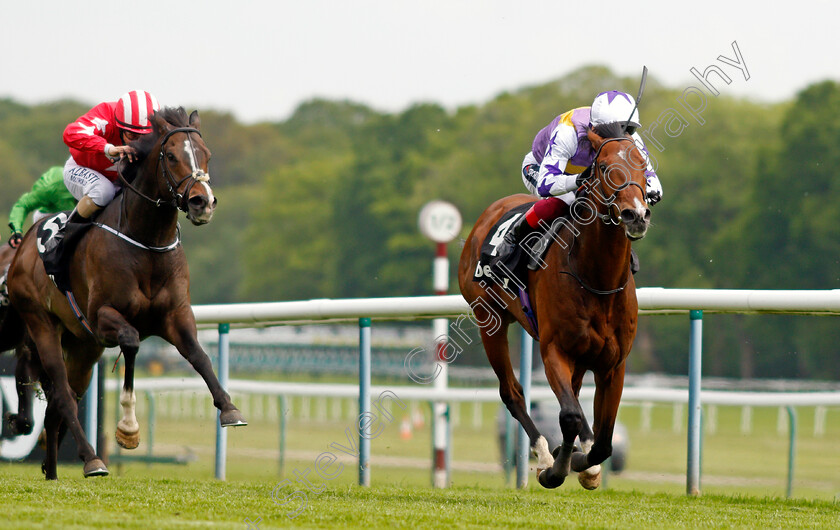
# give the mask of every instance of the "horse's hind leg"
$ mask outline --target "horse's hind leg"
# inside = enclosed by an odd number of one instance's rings
[[[33,410],[33,386],[37,380],[40,369],[37,363],[36,354],[32,351],[34,345],[28,337],[26,342],[18,347],[16,351],[17,362],[15,370],[15,377],[16,391],[18,398],[18,411],[15,415],[9,412],[4,415],[4,419],[10,431],[16,435],[27,435],[31,433],[34,425]]]
[[[59,441],[59,430],[61,422],[61,413],[58,408],[57,402],[51,394],[48,398],[48,404],[45,414],[44,425],[46,436],[46,454],[45,459],[42,464],[42,470],[47,480],[57,480],[57,461]]]
[[[508,341],[507,337],[508,323],[503,321],[502,326],[494,330],[487,330],[485,326],[480,328],[480,335],[489,361],[500,382],[499,392],[502,400],[512,415],[524,428],[529,438],[529,443],[531,450],[538,458],[537,467],[537,473],[546,468],[550,467],[553,461],[546,438],[541,435],[527,411],[522,388],[516,378],[510,361]],[[491,315],[484,315],[488,310],[478,305],[473,308],[479,322],[488,322]]]
[[[53,407],[55,415],[65,422],[79,449],[79,456],[84,462],[84,476],[108,475],[108,471],[105,465],[96,455],[85,435],[78,419],[78,407],[75,394],[70,385],[67,369],[63,358],[61,345],[57,331],[49,316],[30,314],[27,319],[27,323],[30,334],[36,346],[44,373],[50,379],[51,390],[48,402],[48,408]],[[57,439],[58,428],[56,423],[54,430],[54,435]],[[50,433],[48,429],[48,442]]]
[[[133,386],[134,380],[134,369],[136,356],[139,350],[140,340],[138,331],[126,321],[124,317],[112,307],[102,306],[97,313],[97,332],[109,343],[118,343],[125,360],[125,367],[124,384],[120,396],[120,404],[123,410],[123,417],[118,421],[115,436],[117,443],[122,447],[128,449],[135,449],[139,444],[139,424],[137,420],[135,411],[136,399]]]

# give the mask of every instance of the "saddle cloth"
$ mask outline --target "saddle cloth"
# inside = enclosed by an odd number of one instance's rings
[[[84,233],[93,225],[89,222],[82,223],[68,222],[69,212],[60,212],[44,220],[37,228],[36,243],[39,254],[44,264],[46,272],[61,292],[70,292],[69,260],[74,250]]]

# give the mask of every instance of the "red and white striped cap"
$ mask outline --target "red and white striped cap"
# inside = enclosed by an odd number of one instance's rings
[[[117,124],[122,129],[141,134],[146,134],[152,131],[152,127],[149,121],[149,115],[158,110],[160,107],[156,98],[151,93],[141,90],[134,90],[123,95],[117,102],[115,113]]]

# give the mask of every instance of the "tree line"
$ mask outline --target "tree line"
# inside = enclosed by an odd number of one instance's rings
[[[384,113],[355,102],[315,99],[301,104],[286,121],[243,125],[231,114],[201,108],[203,135],[213,155],[210,165],[211,183],[220,202],[213,222],[203,227],[184,226],[183,239],[189,260],[194,304],[430,294],[433,245],[418,232],[417,212],[430,199],[444,199],[459,207],[465,222],[462,240],[485,207],[502,196],[524,192],[519,167],[537,131],[564,110],[590,104],[595,94],[612,88],[634,93],[639,80],[620,77],[600,66],[579,69],[559,80],[500,94],[488,102],[447,110],[434,103],[417,104],[397,113]],[[803,88],[792,100],[771,104],[723,95],[707,100],[703,125],[692,121],[677,138],[664,137],[664,151],[654,150],[665,198],[653,208],[653,225],[646,238],[634,246],[642,262],[636,285],[682,288],[791,289],[840,289],[840,181],[834,174],[840,163],[840,83],[826,80]],[[833,317],[710,315],[705,318],[704,373],[723,376],[840,379],[838,351],[840,328]],[[49,166],[63,164],[69,154],[60,137],[65,126],[91,106],[73,100],[30,106],[0,99],[0,181],[5,185],[0,201],[0,219],[5,227],[10,206]],[[686,373],[688,317],[642,317],[629,370]],[[681,91],[650,78],[641,108],[642,123],[649,123],[674,104]],[[452,264],[456,263],[462,249],[457,240],[448,246]],[[478,349],[465,357],[465,362],[481,362]],[[451,285],[457,286],[453,265]]]

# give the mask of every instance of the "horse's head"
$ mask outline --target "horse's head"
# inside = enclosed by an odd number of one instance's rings
[[[649,226],[651,213],[646,201],[646,180],[647,158],[630,136],[620,136],[605,138],[590,129],[588,133],[588,138],[597,154],[594,162],[589,185],[592,199],[599,209],[605,208],[607,213],[601,217],[606,221],[615,224],[623,224],[626,236],[633,241],[643,238]]]
[[[160,178],[164,179],[161,185],[167,187],[175,205],[187,214],[188,219],[195,225],[206,224],[211,220],[217,201],[210,187],[208,165],[211,154],[200,136],[200,119],[196,110],[189,117],[188,125],[178,125],[179,121],[172,119],[174,114],[186,115],[183,109],[165,109],[154,114],[150,119],[160,140],[159,150]]]

